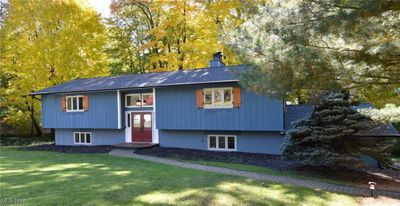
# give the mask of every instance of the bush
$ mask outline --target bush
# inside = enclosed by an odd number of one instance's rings
[[[400,157],[400,138],[398,138],[397,140],[396,138],[395,144],[393,146],[392,151],[392,155],[398,157]],[[400,123],[396,123],[398,124],[393,124],[398,131],[400,131]]]
[[[400,157],[400,139],[397,139],[395,144],[394,145],[392,149],[392,155],[396,157]]]
[[[0,137],[0,146],[23,146],[35,144],[48,143],[54,143],[54,136],[51,134],[45,134],[39,137],[39,136],[30,137],[29,135],[23,135],[25,134],[20,135],[10,134],[2,134]]]

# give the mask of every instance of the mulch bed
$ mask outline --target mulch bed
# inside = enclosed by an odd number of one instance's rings
[[[310,176],[318,178],[323,178],[350,183],[353,185],[363,187],[368,187],[368,182],[372,181],[377,183],[377,188],[387,190],[400,192],[400,172],[398,171],[388,169],[368,168],[359,171],[351,170],[333,170],[329,168],[307,166],[294,162],[290,162],[282,160],[280,155],[259,154],[238,152],[223,152],[199,150],[190,149],[168,148],[152,147],[154,148],[139,149],[134,153],[159,157],[185,160],[206,161],[224,162],[241,164],[265,167],[282,171],[289,171],[296,174]]]
[[[34,151],[50,151],[66,153],[107,153],[116,148],[113,146],[65,146],[50,144],[42,144],[44,145],[39,145],[24,147],[20,148],[23,150]]]
[[[295,167],[300,165],[293,162],[283,161],[280,155],[262,154],[249,153],[239,152],[226,152],[210,151],[190,149],[171,148],[167,148],[153,147],[154,148],[139,149],[134,153],[140,154],[160,157],[178,159],[186,160],[205,161],[210,161],[225,162],[242,164],[267,167],[274,168],[281,170],[288,170]]]

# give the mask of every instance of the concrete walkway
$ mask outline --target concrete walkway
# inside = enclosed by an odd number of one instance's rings
[[[325,183],[317,181],[300,179],[290,177],[282,176],[278,176],[238,170],[204,165],[190,163],[186,162],[182,162],[174,160],[163,158],[156,157],[136,154],[131,150],[127,150],[115,149],[108,153],[114,156],[125,157],[129,157],[144,160],[180,167],[204,171],[224,174],[244,177],[254,179],[261,181],[273,182],[298,186],[309,188],[317,190],[323,190],[337,193],[341,193],[358,196],[369,196],[370,192],[369,189],[350,186],[332,184],[330,183]],[[377,195],[386,196],[396,198],[400,198],[400,193],[387,191],[376,190],[375,193]]]

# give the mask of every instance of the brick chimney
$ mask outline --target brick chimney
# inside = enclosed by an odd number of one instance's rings
[[[209,67],[218,67],[225,66],[225,65],[222,61],[222,52],[217,52],[213,54],[213,58],[209,63]]]

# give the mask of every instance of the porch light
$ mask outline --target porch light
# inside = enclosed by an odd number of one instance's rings
[[[368,185],[369,183],[370,195],[372,197],[374,197],[374,192],[376,184],[375,182],[369,182]]]
[[[136,106],[141,106],[141,100],[139,98],[136,102]]]

